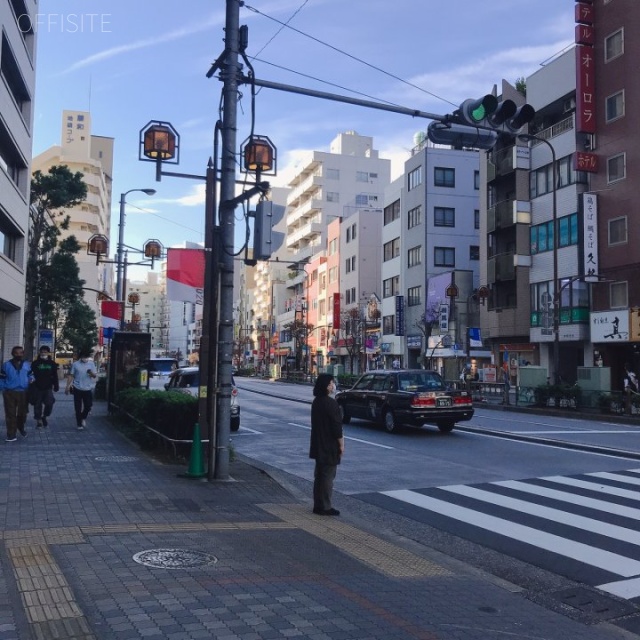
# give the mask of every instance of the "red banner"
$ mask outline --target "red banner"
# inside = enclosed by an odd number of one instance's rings
[[[574,157],[574,169],[578,171],[582,171],[596,173],[598,172],[598,156],[592,153],[577,151]]]
[[[583,1],[575,4],[576,80],[576,128],[578,132],[587,133],[596,133],[595,86],[594,31],[593,27],[594,15],[593,7],[591,1]]]
[[[333,328],[336,332],[340,327],[341,323],[340,316],[341,309],[340,308],[340,293],[333,293]]]

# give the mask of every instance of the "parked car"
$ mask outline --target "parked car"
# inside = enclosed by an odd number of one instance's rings
[[[200,377],[198,367],[186,367],[179,368],[170,373],[169,380],[164,386],[167,391],[188,393],[195,397],[199,397]],[[238,431],[240,424],[240,405],[238,399],[238,390],[232,375],[231,408],[231,421],[230,428],[232,432]]]
[[[366,373],[359,378],[352,388],[337,393],[336,399],[342,409],[343,423],[348,424],[353,417],[383,424],[387,432],[393,432],[400,426],[405,425],[419,427],[426,423],[435,424],[441,432],[451,432],[457,421],[470,420],[474,412],[471,395],[465,390],[449,390],[444,380],[437,372],[426,370],[395,370],[391,371],[374,371]]]
[[[146,365],[148,372],[150,378],[158,377],[163,378],[168,378],[172,371],[175,371],[179,365],[178,360],[168,357],[156,357],[149,360]]]

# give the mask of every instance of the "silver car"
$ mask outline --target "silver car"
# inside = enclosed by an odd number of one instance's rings
[[[195,397],[199,397],[200,377],[198,367],[185,367],[174,370],[169,376],[169,380],[164,386],[167,391],[187,393]],[[231,417],[230,430],[234,432],[239,430],[240,422],[240,405],[238,399],[238,390],[232,375],[231,408]]]

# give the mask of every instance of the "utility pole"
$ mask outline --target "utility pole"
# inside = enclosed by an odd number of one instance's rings
[[[225,36],[225,54],[220,76],[223,82],[223,108],[221,132],[221,164],[219,222],[220,230],[219,255],[214,256],[220,267],[218,364],[219,368],[219,397],[216,442],[216,456],[215,473],[216,479],[225,480],[229,479],[229,455],[231,383],[231,371],[233,344],[233,313],[234,233],[235,225],[234,212],[238,202],[234,202],[236,167],[238,79],[240,75],[239,58],[239,24],[240,0],[227,0],[226,5]]]

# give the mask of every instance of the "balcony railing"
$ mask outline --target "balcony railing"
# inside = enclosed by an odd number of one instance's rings
[[[537,137],[546,140],[556,137],[567,131],[572,130],[574,126],[575,117],[573,113],[570,116],[545,129],[535,133]],[[541,143],[541,140],[532,140],[531,143],[533,147]]]
[[[488,283],[493,284],[497,282],[509,281],[514,280],[516,276],[515,263],[515,254],[512,252],[499,254],[488,260],[487,269]]]

